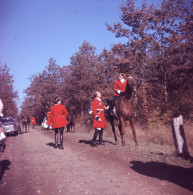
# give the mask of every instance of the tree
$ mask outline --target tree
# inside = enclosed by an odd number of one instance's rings
[[[49,65],[45,67],[45,71],[44,69],[43,72],[36,75],[32,75],[30,79],[31,83],[29,87],[25,90],[26,96],[22,106],[22,111],[25,113],[29,113],[29,115],[33,115],[40,119],[41,122],[45,116],[46,112],[48,112],[53,104],[54,104],[53,100],[57,97],[62,96],[61,90],[60,90],[62,86],[61,85],[62,81],[61,72],[61,68],[57,65],[55,60],[51,57],[49,60]]]
[[[190,102],[190,94],[189,90],[192,85],[192,77],[190,76],[192,72],[192,14],[192,0],[188,1],[182,0],[163,0],[159,9],[153,5],[147,7],[145,1],[140,9],[135,8],[133,0],[128,0],[121,7],[122,12],[121,19],[124,24],[118,23],[113,25],[113,27],[107,25],[108,30],[112,31],[116,37],[125,37],[128,41],[124,44],[118,44],[111,49],[117,59],[117,68],[124,67],[125,72],[130,72],[130,74],[134,74],[137,82],[136,95],[137,95],[136,108],[138,116],[143,122],[148,122],[156,121],[165,122],[171,119],[171,113],[173,113],[177,110],[182,113],[182,109],[187,108],[184,104]],[[174,102],[180,104],[183,102],[183,106],[178,106],[174,109]],[[184,94],[185,91],[186,96],[185,100],[180,99]],[[176,94],[176,101],[172,101]],[[163,121],[163,116],[168,113],[164,120]]]
[[[174,20],[175,18],[175,31],[172,32],[170,36],[170,42],[168,50],[168,62],[171,67],[171,71],[169,75],[170,82],[168,84],[169,93],[170,105],[173,111],[177,115],[182,114],[187,118],[191,118],[193,111],[193,104],[191,100],[193,93],[193,79],[192,75],[193,71],[193,30],[192,32],[193,26],[193,1],[191,0],[187,1],[183,0],[174,1],[168,0],[164,2],[169,8],[167,14]]]
[[[13,77],[14,76],[10,75],[10,70],[6,64],[2,65],[1,63],[0,66],[0,97],[3,103],[4,107],[4,108],[3,112],[5,116],[16,116],[17,112],[18,112],[18,108],[16,104],[16,101],[18,97],[18,95],[17,91],[14,91],[14,85],[13,87],[14,82]]]
[[[102,90],[101,87],[103,84],[104,79],[104,75],[101,70],[101,65],[98,57],[96,54],[96,48],[90,44],[86,41],[84,41],[82,45],[82,46],[79,47],[79,51],[74,54],[71,58],[71,65],[69,65],[68,70],[69,73],[66,82],[66,86],[65,91],[68,98],[71,97],[69,101],[69,104],[74,105],[76,108],[76,112],[80,114],[80,112],[82,117],[84,116],[83,115],[88,109],[93,98],[93,94],[98,90]]]
[[[136,103],[138,114],[140,118],[147,121],[149,117],[149,105],[148,96],[149,90],[148,75],[149,63],[148,52],[148,48],[149,48],[153,38],[148,21],[148,19],[152,13],[152,7],[147,8],[145,2],[140,9],[136,9],[133,0],[129,0],[124,3],[121,8],[122,12],[121,19],[124,24],[118,23],[113,25],[113,27],[107,24],[107,28],[114,33],[116,37],[123,37],[127,38],[127,43],[121,46],[120,44],[114,46],[112,51],[115,53],[115,56],[118,56],[119,60],[118,66],[122,66],[121,67],[122,71],[130,74],[135,75],[136,85],[137,101]]]

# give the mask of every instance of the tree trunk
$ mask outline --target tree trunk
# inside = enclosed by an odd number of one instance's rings
[[[81,121],[83,122],[84,115],[83,104],[81,101]]]
[[[178,117],[173,119],[172,122],[172,130],[175,146],[176,149],[179,155],[183,157],[188,157],[190,156],[188,151],[188,147],[186,141],[185,134],[184,130],[183,123],[182,115],[181,115]]]

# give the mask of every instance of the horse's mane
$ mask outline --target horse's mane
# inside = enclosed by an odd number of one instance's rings
[[[129,99],[130,101],[131,97],[133,91],[133,87],[132,83],[130,83],[127,79],[127,83],[125,92],[123,92],[122,91],[121,96],[125,96],[128,101]]]

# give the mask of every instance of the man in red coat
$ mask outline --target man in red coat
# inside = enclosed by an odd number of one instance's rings
[[[36,125],[36,121],[35,116],[34,118],[32,115],[31,120],[32,129],[34,129],[35,123]]]
[[[93,146],[97,146],[96,139],[99,134],[99,145],[104,145],[103,140],[102,142],[103,132],[103,128],[105,128],[107,127],[107,123],[106,121],[104,112],[105,108],[101,100],[101,94],[100,92],[96,92],[95,97],[95,98],[92,103],[93,122],[93,128],[95,128],[95,132],[93,138]]]
[[[114,115],[116,115],[115,108],[117,98],[119,97],[122,92],[125,92],[127,83],[127,80],[124,79],[124,73],[120,73],[118,77],[118,80],[115,81],[113,88],[114,91],[112,105],[113,109],[111,114]]]
[[[56,104],[55,105],[51,107],[50,115],[50,119],[52,123],[52,126],[55,130],[55,148],[59,147],[58,146],[58,131],[60,131],[60,144],[59,149],[64,149],[63,146],[63,137],[64,127],[68,124],[68,120],[67,122],[66,118],[68,114],[68,113],[64,105],[61,104],[62,99],[60,98],[56,98],[55,100]]]
[[[50,110],[47,114],[47,123],[46,123],[48,126],[46,132],[49,133],[49,129],[51,125],[50,114]]]

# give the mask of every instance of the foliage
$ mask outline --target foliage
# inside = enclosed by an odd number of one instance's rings
[[[32,115],[39,119],[40,123],[46,115],[46,114],[50,109],[50,107],[54,104],[53,100],[57,97],[61,97],[61,90],[60,90],[62,82],[61,72],[61,68],[57,65],[55,59],[51,58],[50,57],[49,64],[42,73],[36,74],[38,75],[33,75],[30,79],[31,83],[29,87],[25,90],[26,96],[25,100],[22,105],[22,112],[32,116]]]
[[[10,70],[6,64],[2,65],[1,63],[0,65],[0,97],[3,103],[4,107],[3,112],[4,116],[16,116],[18,110],[17,106],[16,101],[18,97],[18,95],[17,91],[14,91],[14,87],[13,83],[14,83],[13,77],[14,76],[10,75]]]
[[[105,91],[104,82],[104,68],[100,63],[99,58],[96,54],[96,48],[87,42],[85,40],[82,45],[82,46],[79,47],[79,51],[74,54],[71,58],[71,65],[69,65],[68,70],[68,75],[65,80],[66,84],[64,88],[65,88],[65,99],[69,101],[68,102],[69,105],[73,105],[72,109],[78,114],[84,115],[84,113],[87,113],[89,107],[93,99],[93,97],[96,91],[101,91],[102,93]]]
[[[144,2],[141,9],[136,9],[132,0],[127,0],[125,4],[121,6],[122,14],[121,18],[123,25],[119,22],[112,27],[107,25],[108,30],[112,31],[116,37],[124,37],[128,39],[127,43],[123,45],[119,45],[118,49],[114,46],[115,51],[113,56],[118,56],[120,62],[116,65],[120,66],[125,65],[125,71],[129,70],[130,74],[134,74],[137,82],[136,91],[136,99],[135,103],[137,115],[141,122],[151,123],[151,118],[155,108],[159,109],[157,121],[161,120],[162,116],[170,110],[173,114],[169,117],[182,113],[190,117],[190,113],[192,113],[192,102],[190,105],[190,96],[193,90],[189,90],[192,88],[192,64],[192,1],[176,0],[177,1],[166,0],[162,1],[161,8],[157,8],[152,5],[148,8]],[[122,52],[127,60],[122,60]],[[189,108],[185,105],[189,104]],[[125,48],[120,50],[120,47]],[[133,53],[131,56],[131,50]]]

